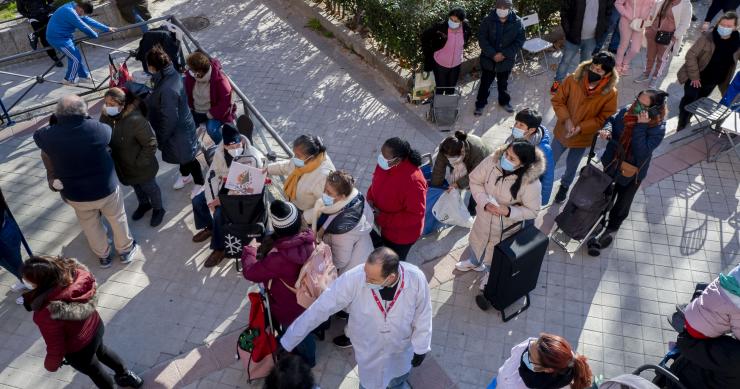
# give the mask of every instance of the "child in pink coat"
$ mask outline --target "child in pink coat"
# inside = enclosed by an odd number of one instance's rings
[[[699,339],[718,337],[731,332],[736,338],[740,340],[740,264],[726,275],[722,274],[707,286],[701,295],[692,301],[684,310],[685,320],[685,328],[691,337]]]
[[[656,0],[617,0],[614,5],[620,16],[619,26],[620,42],[616,56],[616,69],[620,75],[625,75],[629,73],[629,66],[632,60],[640,51],[642,44],[642,38],[646,27],[646,23],[650,23],[650,18],[656,4]],[[639,29],[633,29],[632,24],[635,19],[644,21]]]

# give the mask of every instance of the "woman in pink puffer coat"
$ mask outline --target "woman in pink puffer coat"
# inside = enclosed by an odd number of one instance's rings
[[[642,39],[646,26],[645,24],[650,22],[651,15],[656,4],[656,0],[617,0],[614,5],[616,9],[620,14],[619,28],[620,38],[620,42],[616,56],[616,66],[615,70],[621,75],[625,75],[629,73],[629,65],[634,57],[639,53],[642,45]],[[633,20],[640,20],[644,23],[635,22],[635,28],[633,28]],[[638,24],[641,24],[638,29]]]

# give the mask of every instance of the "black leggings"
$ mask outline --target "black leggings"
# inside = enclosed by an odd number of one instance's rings
[[[197,159],[193,159],[193,160],[187,163],[179,165],[179,170],[182,176],[185,177],[191,175],[195,184],[198,185],[204,185],[205,183],[203,175],[200,164]]]
[[[711,22],[717,14],[722,10],[724,14],[729,11],[734,11],[740,4],[740,0],[713,0],[708,8],[707,13],[705,18],[705,22]]]
[[[123,375],[127,371],[121,358],[106,347],[103,343],[104,325],[101,320],[101,322],[92,341],[82,349],[76,352],[66,354],[65,358],[69,365],[80,372],[90,377],[98,388],[115,388],[115,384],[113,379],[102,366],[101,362],[114,371],[116,375]]]

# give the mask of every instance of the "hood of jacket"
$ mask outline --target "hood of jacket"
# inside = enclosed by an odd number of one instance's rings
[[[97,301],[97,288],[95,278],[85,265],[77,263],[77,270],[73,282],[69,285],[65,287],[58,287],[44,293],[40,293],[34,297],[30,304],[31,311],[37,312],[47,307],[53,320],[81,321],[86,319],[96,311]]]
[[[535,147],[535,162],[531,164],[524,174],[523,179],[524,183],[530,183],[539,179],[544,174],[546,166],[546,160],[544,154],[539,147]],[[493,153],[493,157],[496,162],[496,167],[501,170],[500,159],[510,144],[505,144],[498,147]]]
[[[603,86],[599,92],[600,94],[604,95],[608,94],[611,90],[616,90],[616,86],[619,80],[619,76],[617,72],[613,70],[610,75],[609,81]],[[587,73],[587,69],[590,65],[592,61],[586,61],[581,63],[573,73],[573,78],[581,84],[583,77],[585,77]]]
[[[315,240],[313,230],[307,229],[293,236],[280,238],[274,241],[273,248],[278,250],[286,260],[302,266],[309,258],[313,252]]]

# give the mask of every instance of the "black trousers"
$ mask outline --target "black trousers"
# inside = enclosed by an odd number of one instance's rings
[[[454,94],[454,90],[449,88],[456,87],[459,77],[461,65],[459,65],[453,68],[447,68],[435,63],[433,71],[435,78],[436,88],[436,94]]]
[[[476,101],[476,108],[480,109],[486,106],[487,104],[490,93],[490,88],[495,79],[497,83],[498,95],[498,101],[499,105],[508,105],[511,99],[508,93],[508,81],[511,71],[498,72],[492,71],[482,70],[482,73]]]
[[[38,37],[40,42],[43,47],[47,47],[49,48],[45,53],[55,62],[60,61],[54,49],[50,47],[50,46],[46,38],[46,31],[49,19],[49,15],[46,15],[30,22],[31,26],[35,33]]]
[[[373,244],[374,248],[385,247],[392,249],[399,257],[400,261],[405,261],[409,251],[413,245],[413,243],[409,244],[401,244],[395,243],[377,234],[374,229],[371,233],[371,237]]]
[[[197,159],[193,159],[193,160],[187,163],[179,165],[179,170],[182,176],[185,177],[192,174],[193,182],[198,185],[204,185],[205,182],[199,161]]]
[[[113,379],[103,367],[100,362],[113,370],[116,375],[122,375],[126,373],[126,369],[123,362],[119,356],[110,350],[103,344],[104,324],[101,322],[93,339],[89,344],[77,352],[65,354],[65,359],[74,369],[90,377],[98,388],[115,388],[115,384]]]
[[[703,80],[700,88],[692,87],[689,79],[684,85],[684,94],[679,104],[679,113],[678,128],[684,128],[689,122],[691,115],[685,108],[689,104],[703,97],[708,97],[717,85],[713,83],[705,83]]]
[[[637,191],[639,188],[639,184],[633,179],[629,184],[625,185],[616,184],[614,189],[616,198],[613,206],[609,214],[607,229],[615,231],[619,229],[624,220],[628,217],[631,206]]]
[[[472,195],[471,195],[468,202],[467,206],[467,210],[468,210],[471,216],[475,217],[477,212],[476,209],[477,203]]]
[[[740,4],[740,0],[713,0],[708,8],[706,16],[704,20],[706,22],[711,22],[713,19],[720,11],[725,12],[731,11],[735,11]]]

